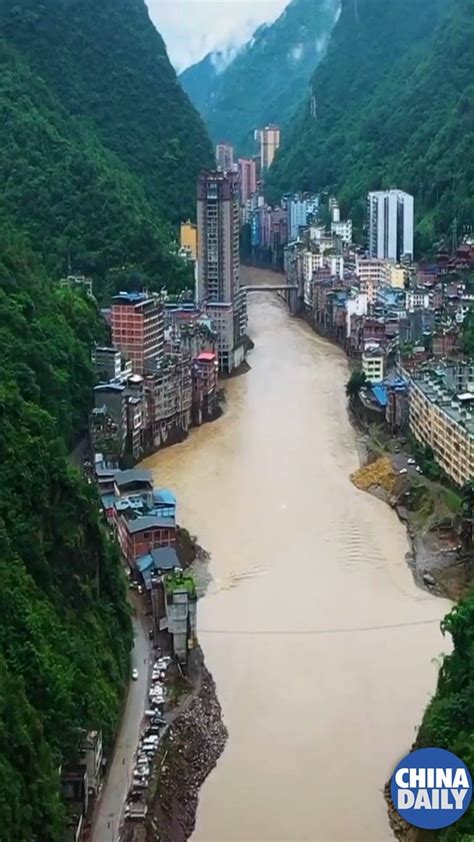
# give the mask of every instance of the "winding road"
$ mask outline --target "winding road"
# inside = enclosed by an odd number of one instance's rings
[[[118,842],[121,817],[133,771],[133,762],[140,734],[140,730],[146,703],[149,679],[150,651],[148,638],[140,620],[135,618],[133,622],[134,638],[134,646],[131,659],[131,668],[138,669],[138,680],[130,682],[126,703],[112,761],[94,814],[90,842]]]

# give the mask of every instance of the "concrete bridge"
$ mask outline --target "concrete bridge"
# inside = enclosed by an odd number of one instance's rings
[[[285,300],[292,315],[296,315],[298,311],[298,286],[296,285],[283,284],[279,285],[269,284],[263,284],[259,285],[250,285],[242,286],[241,289],[247,293],[254,292],[266,292],[266,291],[283,293]]]
[[[248,292],[269,291],[285,291],[293,289],[297,289],[297,285],[289,285],[285,284],[279,285],[262,284],[260,285],[249,285],[243,286],[240,288]]]

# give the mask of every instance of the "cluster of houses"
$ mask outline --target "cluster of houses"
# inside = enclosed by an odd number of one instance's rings
[[[367,421],[384,420],[392,433],[409,429],[422,444],[428,446],[447,475],[455,484],[461,486],[474,475],[474,425],[471,420],[474,409],[474,380],[471,361],[464,358],[462,352],[463,325],[474,301],[469,282],[474,266],[474,241],[467,236],[451,256],[443,250],[430,265],[415,265],[409,254],[400,254],[398,260],[375,256],[343,240],[340,234],[311,220],[307,225],[299,227],[297,239],[287,245],[284,251],[285,272],[288,285],[298,289],[300,303],[306,319],[319,332],[340,344],[349,356],[358,359],[368,385],[359,394],[362,409]]]
[[[132,465],[142,457],[167,443],[182,439],[192,426],[214,419],[218,413],[218,356],[216,352],[217,337],[212,322],[193,304],[176,304],[163,301],[161,296],[124,292],[114,297],[108,310],[103,313],[111,328],[112,342],[110,346],[99,346],[94,349],[93,360],[97,381],[94,391],[94,407],[90,419],[90,435],[93,452],[101,454],[104,461],[110,467]]]
[[[176,519],[177,505],[175,495],[167,488],[155,488],[151,472],[145,469],[137,468],[125,470],[111,469],[98,460],[95,469],[97,483],[105,516],[111,528],[116,534],[131,585],[141,589],[151,605],[153,624],[150,631],[155,643],[182,664],[186,664],[189,649],[194,646],[196,627],[196,592],[193,578],[183,570],[177,550],[179,534]]]

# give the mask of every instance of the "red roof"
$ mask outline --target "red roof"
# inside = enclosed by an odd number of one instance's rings
[[[202,352],[195,358],[199,361],[208,362],[212,362],[216,360],[216,354],[212,352]]]

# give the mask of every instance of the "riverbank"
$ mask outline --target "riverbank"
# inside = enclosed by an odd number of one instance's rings
[[[459,516],[448,507],[444,488],[405,468],[399,468],[405,457],[385,451],[383,455],[367,446],[367,436],[365,446],[359,446],[361,467],[351,475],[351,480],[356,487],[387,503],[395,512],[406,528],[410,549],[405,558],[417,586],[434,594],[455,601],[462,597],[472,581],[472,564],[467,555],[462,553],[459,531]]]
[[[123,842],[187,842],[194,829],[200,788],[216,764],[224,748],[228,734],[222,719],[221,707],[217,698],[215,684],[204,663],[202,651],[198,648],[193,654],[192,679],[193,689],[182,702],[160,746],[155,763],[155,771],[151,787],[147,819],[142,826],[130,826],[123,837]]]
[[[126,820],[120,838],[122,842],[185,842],[192,834],[195,824],[200,788],[216,764],[224,748],[228,734],[222,718],[222,711],[217,697],[215,683],[205,664],[202,649],[198,646],[190,652],[186,674],[183,678],[177,673],[168,677],[166,681],[174,686],[165,715],[166,724],[153,765],[147,800],[147,813],[144,822]],[[204,596],[211,580],[208,569],[209,557],[187,530],[179,528],[177,550],[183,567],[193,574],[199,599]]]

